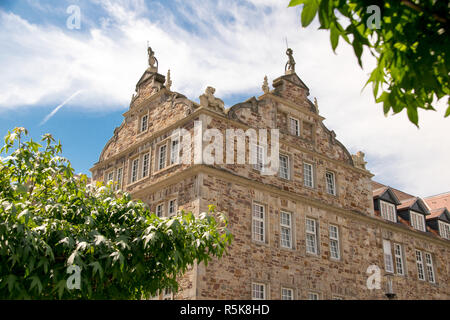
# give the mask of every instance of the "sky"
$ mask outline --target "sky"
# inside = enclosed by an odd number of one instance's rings
[[[215,95],[225,101],[226,108],[262,93],[261,87],[265,74],[270,82],[284,74],[286,43],[293,49],[297,73],[310,89],[310,100],[318,99],[320,114],[326,118],[324,123],[353,154],[360,150],[366,154],[367,167],[374,175],[374,180],[422,197],[450,191],[450,119],[444,119],[444,104],[439,105],[436,112],[420,111],[420,130],[409,122],[405,112],[384,117],[381,104],[375,104],[370,87],[362,89],[376,61],[368,53],[363,55],[363,68],[359,67],[351,47],[340,42],[335,55],[331,48],[328,31],[318,30],[318,22],[314,21],[308,28],[302,28],[300,22],[300,8],[287,8],[289,0],[177,0],[173,1],[101,0],[0,0],[0,136],[18,126],[26,127],[34,139],[48,132],[63,143],[63,156],[69,158],[77,173],[87,173],[99,157],[101,150],[123,119],[122,115],[128,108],[136,83],[147,66],[147,40],[154,51],[159,63],[159,72],[164,74],[171,70],[172,89],[197,102],[207,85],[217,88]],[[80,12],[79,28],[74,27],[74,8]]]

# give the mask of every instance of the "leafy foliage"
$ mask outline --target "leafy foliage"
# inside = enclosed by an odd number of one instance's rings
[[[233,237],[226,228],[227,222],[223,215],[215,212],[215,208],[211,205],[208,213],[203,213],[197,218],[191,213],[183,213],[171,218],[159,218],[150,212],[142,202],[131,200],[130,195],[115,190],[111,184],[106,186],[89,184],[86,175],[74,176],[69,160],[61,157],[61,144],[55,142],[52,136],[48,134],[43,137],[45,148],[32,140],[22,142],[23,136],[27,134],[25,128],[16,128],[5,136],[5,144],[0,153],[10,155],[0,159],[0,297],[12,299],[53,299],[57,298],[70,299],[137,299],[153,295],[159,290],[167,288],[177,290],[177,277],[186,271],[195,261],[207,263],[213,257],[222,257]],[[71,264],[81,268],[81,288],[69,290],[66,283],[70,275],[66,271]]]
[[[329,30],[332,49],[335,51],[341,38],[352,46],[360,66],[362,66],[361,58],[365,47],[377,60],[377,65],[373,70],[366,84],[372,83],[374,99],[379,103],[383,103],[383,110],[386,116],[391,109],[397,114],[406,108],[408,119],[418,127],[418,109],[433,110],[438,100],[447,97],[447,107],[444,117],[450,116],[450,93],[449,76],[450,66],[449,5],[448,1],[426,0],[370,0],[291,0],[289,6],[296,6],[302,4],[301,21],[303,27],[308,26],[317,15],[321,29]],[[376,15],[379,8],[379,25],[376,24]],[[344,29],[343,24],[347,25]]]

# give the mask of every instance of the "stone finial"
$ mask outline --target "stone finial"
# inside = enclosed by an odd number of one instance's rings
[[[268,79],[266,75],[264,78],[263,86],[262,84],[262,89],[264,93],[269,93],[269,90]]]
[[[158,72],[158,61],[155,56],[155,52],[148,46],[147,53],[148,51],[148,58],[149,68],[151,72]]]
[[[318,102],[316,97],[314,97],[314,106],[315,104],[317,114],[319,114],[319,109]]]
[[[285,66],[285,73],[286,75],[295,73],[295,61],[293,57],[293,50],[290,48],[288,48],[286,52],[286,53],[288,57],[288,61]]]
[[[165,86],[167,89],[167,90],[171,91],[170,90],[172,83],[170,75],[170,68],[167,73],[166,81]]]
[[[366,166],[367,162],[364,160],[365,154],[361,151],[359,151],[355,154],[357,155],[352,155],[353,162],[355,166],[356,167],[360,169],[366,170],[365,164]]]
[[[203,107],[209,108],[220,112],[225,112],[224,106],[224,102],[220,99],[215,97],[214,95],[215,91],[215,88],[208,86],[206,89],[204,94],[203,94],[199,97],[200,101],[200,105]]]

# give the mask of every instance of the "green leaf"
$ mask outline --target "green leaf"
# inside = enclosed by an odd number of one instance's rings
[[[336,26],[333,23],[330,28],[330,40],[333,51],[335,51],[338,45],[339,39],[339,35],[340,33]]]
[[[408,106],[407,109],[407,113],[409,120],[413,123],[418,127],[418,113],[417,108],[415,108],[412,106]]]
[[[450,116],[450,105],[447,109],[445,114],[444,117],[446,117]]]
[[[289,7],[291,7],[299,5],[304,3],[310,0],[291,0],[288,6]]]
[[[37,286],[39,295],[41,293],[43,288],[42,285],[41,281],[38,276],[33,276],[29,278],[33,281],[32,282],[30,286],[30,291],[36,286]]]
[[[307,27],[313,20],[317,12],[319,6],[317,0],[308,0],[310,1],[306,2],[302,10],[301,17],[301,22],[303,27]]]

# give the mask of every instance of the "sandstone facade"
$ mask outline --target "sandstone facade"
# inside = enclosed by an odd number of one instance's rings
[[[204,95],[200,104],[169,90],[165,84],[165,78],[153,67],[146,70],[139,81],[128,111],[123,114],[125,118],[101,153],[99,161],[91,170],[94,180],[105,181],[112,179],[119,181],[121,188],[147,203],[154,212],[162,208],[165,216],[174,200],[178,208],[200,214],[211,203],[228,216],[230,230],[235,238],[226,256],[205,266],[196,264],[180,281],[182,289],[174,298],[181,299],[250,299],[262,291],[265,299],[280,299],[287,294],[294,299],[386,299],[386,279],[392,279],[393,289],[399,299],[450,299],[450,241],[441,238],[433,233],[417,231],[402,224],[387,221],[375,212],[372,185],[372,174],[365,169],[363,160],[358,162],[337,139],[335,133],[325,127],[317,105],[308,99],[309,89],[292,69],[273,81],[273,90],[267,90],[259,97],[255,97],[224,110],[220,99],[210,100]],[[173,131],[181,127],[194,138],[196,122],[202,124],[202,133],[213,128],[226,135],[226,130],[279,129],[280,153],[288,160],[287,176],[264,175],[252,164],[204,164],[184,149],[181,156],[192,161],[172,162],[172,150],[178,150],[185,136],[178,139],[178,146],[173,144]],[[431,254],[434,282],[426,274],[424,280],[419,280],[416,250]],[[381,289],[367,288],[368,269],[373,264],[381,269]],[[384,245],[386,241],[392,244],[393,277],[386,277]],[[258,234],[263,233],[263,238],[255,237],[255,208],[264,213]],[[315,226],[315,252],[311,253],[311,231],[308,227],[312,220]],[[400,248],[403,275],[398,274],[395,248]],[[290,217],[289,224],[290,246],[286,247],[286,223],[282,224],[286,216]],[[305,186],[305,178],[311,174],[312,186]],[[246,142],[245,151],[247,161],[251,149]],[[196,148],[193,138],[189,144],[191,152]],[[200,148],[204,148],[211,142],[202,140]],[[427,262],[423,261],[424,272],[427,273]],[[236,142],[232,150],[238,151]],[[330,178],[333,187],[330,193]]]

